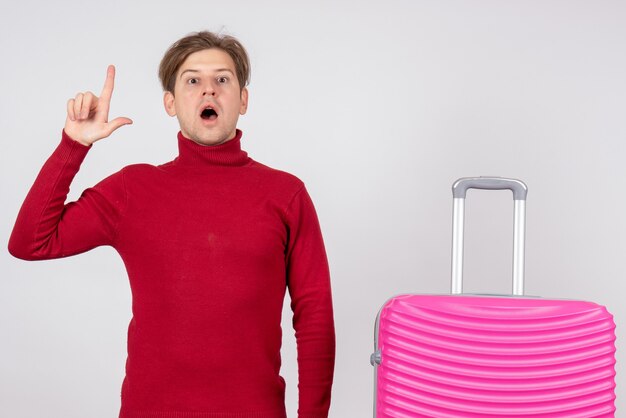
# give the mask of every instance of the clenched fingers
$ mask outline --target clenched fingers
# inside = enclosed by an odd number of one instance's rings
[[[67,110],[68,116],[71,121],[84,120],[88,118],[90,114],[90,112],[96,109],[98,102],[98,97],[91,92],[84,93],[78,93],[74,99],[70,99],[67,104]]]
[[[82,108],[83,100],[83,93],[79,93],[75,96],[74,101],[74,113],[76,120],[79,120],[80,118]]]
[[[74,99],[69,99],[67,103],[67,114],[68,118],[72,121],[75,121],[74,108]]]

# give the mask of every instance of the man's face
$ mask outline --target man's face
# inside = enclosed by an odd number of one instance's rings
[[[241,90],[236,76],[235,65],[231,57],[225,52],[219,49],[212,48],[195,52],[188,56],[177,72],[174,93],[165,91],[164,98],[165,111],[171,116],[177,116],[182,134],[186,137],[202,145],[217,145],[227,141],[235,136],[238,117],[246,113],[248,96],[247,89]]]

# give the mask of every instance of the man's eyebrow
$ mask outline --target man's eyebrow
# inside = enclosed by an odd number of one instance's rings
[[[234,75],[234,73],[231,69],[227,68],[219,68],[212,71],[215,72],[228,72]],[[183,71],[182,71],[179,77],[180,78],[182,78],[183,74],[190,72],[196,73],[200,72],[199,70],[195,69],[187,69]]]
[[[196,72],[196,73],[200,71],[193,69],[188,69],[183,71],[182,71],[179,77],[180,78],[182,78],[183,74],[185,74],[187,72]]]

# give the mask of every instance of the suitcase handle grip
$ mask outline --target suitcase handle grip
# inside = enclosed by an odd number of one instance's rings
[[[452,186],[454,198],[466,198],[466,194],[467,190],[473,188],[477,189],[496,190],[501,190],[508,189],[512,191],[514,200],[526,200],[527,192],[527,185],[521,181],[516,179],[512,179],[496,177],[474,177],[472,178],[462,178],[457,180]]]
[[[524,257],[525,235],[525,207],[527,192],[527,185],[520,180],[494,177],[459,178],[453,185],[453,235],[452,258],[452,273],[451,294],[462,294],[463,254],[464,222],[464,208],[467,189],[473,188],[491,190],[500,190],[509,189],[513,192],[514,206],[513,284],[512,289],[512,295],[524,295]]]

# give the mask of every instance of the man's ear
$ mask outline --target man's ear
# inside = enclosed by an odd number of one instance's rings
[[[174,116],[176,115],[176,111],[174,101],[174,97],[173,93],[166,91],[165,90],[163,99],[164,105],[166,111],[169,116]]]
[[[248,104],[248,88],[244,87],[241,92],[241,101],[240,112],[239,110],[240,115],[244,115],[246,113]]]

